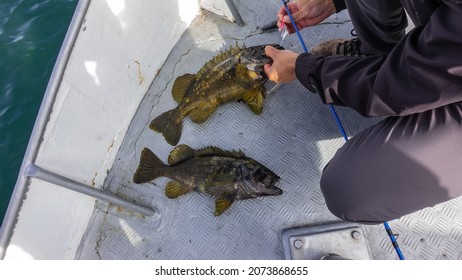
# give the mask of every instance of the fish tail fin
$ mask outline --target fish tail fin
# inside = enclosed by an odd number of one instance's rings
[[[150,124],[149,127],[154,131],[162,133],[165,139],[170,145],[175,146],[179,141],[181,137],[182,131],[182,117],[178,108],[171,110],[164,113],[155,118]]]
[[[133,177],[133,182],[139,184],[148,182],[153,180],[164,175],[163,172],[165,166],[163,162],[150,150],[148,148],[144,148],[142,152],[141,151],[140,163]]]

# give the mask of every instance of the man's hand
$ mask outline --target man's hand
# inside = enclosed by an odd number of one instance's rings
[[[266,56],[270,57],[274,62],[271,64],[267,64],[264,66],[264,70],[269,79],[277,83],[288,83],[296,80],[295,67],[296,58],[300,55],[288,50],[279,50],[271,46],[266,46],[265,49]]]
[[[332,0],[297,0],[294,2],[288,3],[288,6],[296,24],[299,30],[305,27],[315,25],[319,23],[328,17],[336,12],[335,6]],[[278,28],[283,21],[286,26],[289,34],[296,32],[292,24],[284,6],[280,8],[277,14],[278,20]]]

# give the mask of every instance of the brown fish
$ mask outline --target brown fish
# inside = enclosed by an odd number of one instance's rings
[[[152,130],[162,133],[167,142],[172,145],[176,145],[180,140],[182,132],[182,120],[188,115],[194,123],[203,123],[209,118],[219,105],[241,99],[247,103],[251,110],[257,114],[261,113],[266,92],[263,85],[267,78],[263,69],[264,65],[273,62],[270,58],[266,56],[264,51],[265,45],[241,48],[237,45],[216,56],[202,67],[197,74],[184,74],[175,80],[172,90],[173,99],[179,103],[175,109],[165,112],[154,119],[149,125]],[[280,45],[271,45],[276,48],[283,49]]]
[[[216,147],[209,147],[199,150],[195,150],[186,145],[180,145],[170,152],[168,160],[169,165],[165,165],[154,153],[145,147],[141,154],[140,163],[133,177],[133,182],[138,184],[148,182],[160,177],[167,177],[173,180],[167,183],[165,193],[168,198],[175,198],[195,190],[212,196],[216,198],[215,216],[220,215],[231,206],[234,201],[266,196],[281,195],[283,191],[276,186],[281,179],[269,169],[256,161],[247,157],[241,151],[225,151]]]

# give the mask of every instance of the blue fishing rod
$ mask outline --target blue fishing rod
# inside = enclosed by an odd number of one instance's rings
[[[302,46],[305,53],[308,53],[308,50],[300,33],[292,16],[290,9],[287,5],[289,1],[287,0],[281,0],[284,6],[296,33]],[[383,223],[387,233],[396,252],[400,260],[405,260],[404,255],[403,255],[395,237],[387,221]],[[330,104],[329,107],[335,120],[340,131],[345,141],[348,142],[348,138],[341,122],[333,105]]]

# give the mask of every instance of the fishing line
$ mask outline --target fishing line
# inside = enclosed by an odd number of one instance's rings
[[[397,253],[400,260],[404,260],[404,255],[403,255],[394,235],[387,221],[383,222],[385,229],[389,237],[394,248]],[[308,53],[308,50],[299,31],[297,27],[290,11],[290,10],[287,5],[289,1],[287,0],[281,0],[284,6],[296,33],[300,41],[302,46],[305,53]],[[348,143],[348,138],[346,134],[342,124],[339,118],[333,105],[329,105],[330,108],[333,116],[346,143],[347,141]]]

